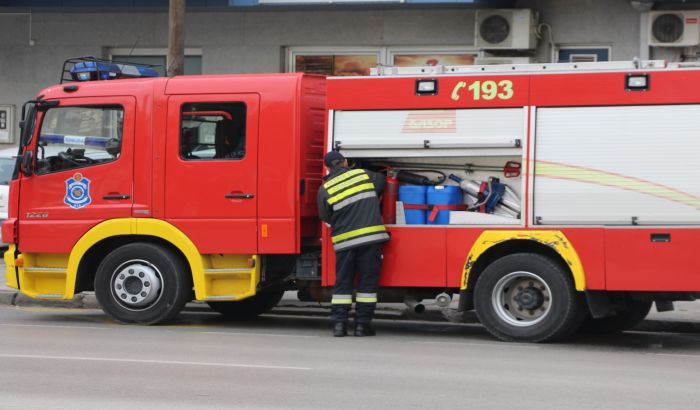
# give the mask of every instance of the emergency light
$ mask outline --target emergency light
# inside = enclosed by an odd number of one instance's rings
[[[81,57],[65,60],[63,67],[63,74],[60,82],[73,81],[79,82],[109,80],[124,78],[139,78],[156,77],[161,76],[157,69],[162,66],[112,61],[99,59],[92,57]]]

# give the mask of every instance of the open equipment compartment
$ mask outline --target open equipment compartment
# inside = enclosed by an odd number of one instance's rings
[[[521,108],[474,108],[468,109],[379,110],[337,110],[332,113],[328,146],[340,151],[354,167],[360,167],[383,173],[387,176],[387,186],[383,200],[383,215],[387,225],[407,226],[456,225],[517,226],[524,224],[521,214],[523,207],[525,179],[524,165],[526,146],[527,109]],[[391,208],[397,199],[395,213]]]

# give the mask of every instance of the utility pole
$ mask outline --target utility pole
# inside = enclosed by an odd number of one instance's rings
[[[184,75],[184,54],[185,0],[169,0],[169,49],[167,59],[167,76]]]

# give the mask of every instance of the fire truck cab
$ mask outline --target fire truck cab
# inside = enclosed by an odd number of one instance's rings
[[[216,310],[230,317],[254,316],[273,308],[286,289],[299,289],[302,297],[324,302],[334,282],[334,253],[328,230],[316,218],[316,194],[323,177],[322,154],[335,148],[355,166],[386,173],[399,191],[382,206],[391,240],[385,247],[379,301],[403,301],[411,305],[434,297],[443,305],[459,293],[461,310],[474,310],[489,332],[504,340],[543,341],[565,337],[583,326],[600,331],[619,331],[642,321],[654,301],[660,310],[671,308],[673,300],[694,300],[700,293],[700,263],[693,251],[700,239],[700,170],[694,162],[699,148],[700,97],[693,90],[700,82],[700,69],[657,61],[626,63],[464,67],[381,68],[368,78],[330,78],[297,74],[189,76],[170,78],[124,78],[144,75],[103,74],[113,68],[96,61],[73,67],[71,81],[45,89],[26,106],[17,168],[10,190],[10,215],[2,227],[3,240],[11,244],[5,255],[7,284],[34,298],[70,299],[79,291],[94,290],[103,309],[117,321],[150,324],[171,320],[190,299],[206,301]]]

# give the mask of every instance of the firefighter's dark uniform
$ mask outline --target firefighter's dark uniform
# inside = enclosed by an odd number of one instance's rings
[[[336,255],[336,281],[333,291],[331,317],[336,322],[346,322],[352,303],[353,286],[356,271],[358,275],[358,284],[356,296],[356,323],[369,325],[374,314],[377,300],[377,287],[382,264],[382,244],[390,239],[382,222],[379,204],[379,197],[385,185],[384,178],[373,172],[361,169],[349,169],[341,165],[332,169],[319,190],[317,199],[320,219],[330,224],[333,244]]]

